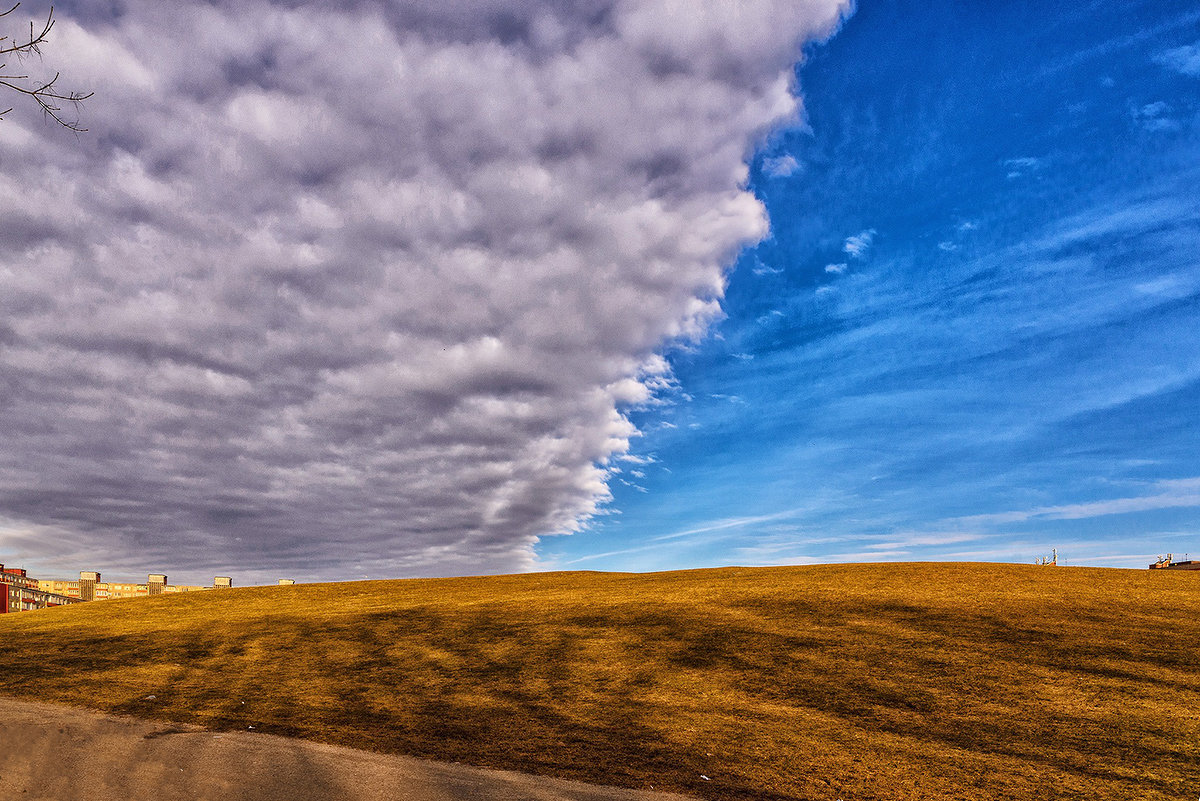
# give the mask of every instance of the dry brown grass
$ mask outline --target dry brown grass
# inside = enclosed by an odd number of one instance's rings
[[[573,573],[256,588],[99,603],[0,617],[0,692],[149,717],[293,735],[341,744],[626,786],[676,790],[711,799],[1179,799],[1200,796],[1200,574],[976,564],[905,564],[704,570],[645,575]]]

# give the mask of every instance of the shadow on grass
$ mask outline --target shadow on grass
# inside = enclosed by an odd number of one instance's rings
[[[1152,765],[1187,776],[1196,747],[1176,745],[1187,727],[1130,714],[1110,723],[1143,694],[1200,698],[1200,655],[1186,643],[1164,641],[1150,616],[1123,627],[1121,615],[1047,607],[954,609],[944,605],[864,600],[857,596],[806,595],[797,592],[702,605],[683,602],[589,604],[585,597],[559,607],[480,602],[459,606],[413,605],[316,621],[299,611],[230,623],[218,618],[176,627],[161,622],[154,632],[108,636],[68,627],[23,633],[19,646],[0,647],[0,692],[84,704],[111,711],[226,728],[247,728],[358,747],[626,786],[679,790],[712,798],[801,798],[755,785],[755,765],[732,765],[721,774],[705,750],[711,731],[736,743],[745,733],[784,750],[772,756],[784,771],[802,772],[809,752],[791,745],[796,720],[820,720],[882,748],[887,734],[947,764],[961,753],[1006,759],[1014,772],[1065,773],[1132,792],[1129,766]],[[1098,694],[1103,705],[1081,709],[1039,697],[1044,681]],[[1142,789],[1178,796],[1178,781],[1144,776]],[[1180,673],[1170,687],[1154,676],[1166,668]],[[699,774],[720,774],[701,785]]]

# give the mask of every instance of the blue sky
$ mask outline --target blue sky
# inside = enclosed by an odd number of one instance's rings
[[[723,302],[725,317],[703,341],[669,352],[677,383],[662,401],[631,414],[641,431],[613,484],[614,501],[584,534],[543,540],[537,552],[549,564],[564,567],[646,570],[713,565],[940,559],[1029,562],[1056,547],[1066,563],[1143,568],[1157,553],[1200,553],[1200,145],[1200,11],[1186,3],[1096,3],[1052,7],[1030,3],[910,3],[865,1],[830,42],[810,45],[798,73],[807,123],[776,133],[754,155],[749,185],[769,210],[771,234],[739,257]]]
[[[1200,554],[1200,264],[1200,10],[1184,2],[1080,4],[771,0],[692,4],[671,0],[179,0],[70,0],[56,5],[54,32],[29,76],[93,96],[64,112],[88,131],[73,135],[12,92],[0,131],[0,562],[51,577],[95,569],[116,580],[163,572],[186,584],[229,574],[237,584],[513,572],[562,568],[649,570],[717,565],[933,559],[1031,562],[1056,547],[1066,563],[1144,568],[1157,553]],[[10,36],[49,13],[48,2],[29,0],[0,24]]]

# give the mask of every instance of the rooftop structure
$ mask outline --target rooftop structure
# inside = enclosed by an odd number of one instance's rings
[[[1173,560],[1173,554],[1168,553],[1166,556],[1159,556],[1155,562],[1149,565],[1149,569],[1193,570],[1200,570],[1200,560],[1186,560],[1177,562]]]
[[[1057,550],[1052,548],[1052,558],[1040,557],[1035,561],[1035,564],[1047,566],[1057,566]]]

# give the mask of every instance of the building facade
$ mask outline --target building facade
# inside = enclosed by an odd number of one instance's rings
[[[165,574],[149,574],[147,583],[104,582],[99,571],[81,571],[78,580],[62,579],[36,579],[29,577],[24,569],[4,567],[0,564],[0,613],[34,610],[87,601],[145,597],[174,593],[198,591],[232,587],[232,579],[228,577],[216,577],[213,586],[169,585]]]
[[[14,568],[6,568],[0,564],[0,613],[37,610],[79,602],[80,599],[41,589],[39,581],[28,576],[24,569]]]
[[[227,577],[217,577],[213,586],[183,585],[169,585],[165,574],[149,574],[147,583],[103,582],[100,573],[93,571],[81,571],[79,580],[51,579],[39,580],[40,589],[84,600],[101,600],[121,598],[147,597],[156,595],[204,590],[231,586],[231,580]]]
[[[211,586],[183,585],[170,585],[166,574],[148,574],[147,583],[105,582],[98,571],[81,571],[78,579],[35,579],[28,576],[25,569],[5,567],[0,563],[0,613],[32,610],[88,601],[157,596],[167,594],[233,588],[233,578],[226,576],[216,576]],[[292,579],[280,579],[279,585],[295,585]]]

